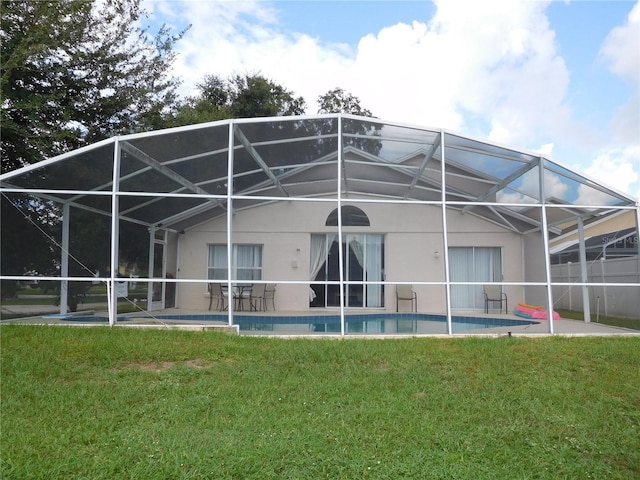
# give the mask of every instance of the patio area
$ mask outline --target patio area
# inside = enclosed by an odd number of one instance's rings
[[[397,338],[419,336],[447,336],[446,315],[400,313],[396,314],[385,313],[378,310],[361,310],[345,313],[346,325],[345,336],[341,335],[338,312],[334,309],[319,309],[308,311],[237,312],[234,316],[237,323],[230,326],[224,313],[172,308],[151,312],[130,313],[118,315],[117,328],[213,329],[239,335],[337,337]],[[453,335],[520,336],[550,335],[548,320],[529,320],[510,314],[488,314],[473,312],[453,312]],[[0,321],[0,325],[80,326],[109,326],[107,311],[85,310],[63,316],[56,314],[37,315]],[[611,326],[593,321],[589,322],[561,318],[553,321],[553,334],[564,336],[599,336],[622,335],[640,336],[640,330]],[[329,317],[333,326],[333,330],[326,327]],[[325,326],[323,330],[318,329],[319,324]]]

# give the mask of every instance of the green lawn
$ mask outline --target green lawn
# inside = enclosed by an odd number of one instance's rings
[[[630,319],[632,318],[624,318],[601,315],[597,315],[594,311],[591,314],[591,321],[595,323],[599,323],[614,326],[638,330],[640,330],[640,318]],[[558,312],[562,318],[578,320],[584,320],[584,313],[585,312],[559,309]]]
[[[50,291],[44,291],[38,288],[36,289],[23,289],[18,291],[15,298],[6,298],[2,300],[2,304],[7,306],[16,305],[57,305],[57,296]],[[106,287],[100,285],[91,287],[87,295],[82,297],[80,303],[83,304],[101,302],[107,302]],[[145,288],[130,289],[128,294],[130,298],[146,299],[147,293],[146,287]]]
[[[491,479],[640,479],[640,337],[451,338],[363,339],[285,339],[232,336],[210,332],[97,327],[89,328],[13,326],[1,326],[1,477],[5,479],[189,479],[212,478],[263,479],[277,478],[384,479],[414,478]]]

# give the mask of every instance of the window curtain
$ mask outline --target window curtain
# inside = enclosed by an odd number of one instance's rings
[[[227,280],[227,249],[225,245],[209,245],[208,266],[208,279],[217,280]]]
[[[460,282],[502,282],[502,253],[500,247],[451,247],[449,251],[451,281]],[[483,285],[453,285],[451,291],[452,307],[458,309],[484,309]]]
[[[234,247],[236,270],[236,280],[259,280],[261,277],[261,264],[262,266],[261,250],[260,246],[254,245],[236,245]]]
[[[502,281],[501,255],[501,249],[494,247],[476,247],[474,250],[474,263],[475,273],[473,278],[479,282],[498,282]],[[477,309],[484,308],[484,299],[482,286],[475,286],[474,290],[475,308]]]
[[[235,266],[232,270],[232,274],[231,278],[234,280],[260,280],[262,276],[262,246],[258,245],[234,245],[233,250],[233,262]],[[226,245],[209,245],[208,258],[208,278],[214,280],[226,280],[228,275],[227,260],[227,250]]]
[[[450,275],[451,281],[459,282],[472,281],[473,277],[473,247],[453,247],[449,249],[449,257]],[[473,286],[467,285],[451,285],[451,303],[453,308],[458,309],[473,308],[474,303],[473,298],[474,297]]]
[[[349,243],[350,247],[354,254],[360,266],[365,267],[364,256],[365,255],[362,241],[363,235],[358,235],[357,238],[350,234],[350,239]]]
[[[327,252],[327,245],[331,245],[338,236],[335,234],[311,234],[311,247],[310,276],[310,280],[314,281],[323,266],[326,262]]]
[[[382,251],[383,245],[383,235],[366,235],[366,274],[365,279],[369,281],[383,281],[383,255]],[[370,284],[365,287],[367,292],[366,299],[366,307],[383,307],[382,290],[382,284],[374,285]]]
[[[351,235],[344,236],[350,249],[363,270],[365,280],[374,281],[383,281],[383,254],[384,236],[379,234],[371,235],[367,234]],[[314,281],[327,262],[328,246],[332,245],[337,239],[337,234],[311,234],[310,269],[310,280]],[[382,285],[365,285],[365,306],[370,307],[383,307],[382,293],[383,289]]]

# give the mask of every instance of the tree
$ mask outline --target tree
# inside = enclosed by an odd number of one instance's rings
[[[382,148],[382,143],[374,137],[379,137],[381,133],[381,126],[378,124],[357,120],[351,120],[343,122],[343,131],[349,135],[344,138],[344,145],[354,147],[377,156]],[[374,117],[370,110],[361,107],[359,98],[340,88],[334,88],[323,95],[319,96],[317,101],[319,108],[318,113],[344,113],[368,117]]]
[[[359,98],[346,91],[341,88],[334,88],[323,95],[319,96],[317,101],[319,108],[318,113],[345,113],[362,116],[373,117],[373,114],[367,109],[363,108],[360,104]]]
[[[152,123],[166,105],[175,102],[177,81],[167,74],[174,58],[173,45],[181,35],[173,36],[164,26],[153,38],[147,30],[136,26],[145,13],[140,8],[140,0],[112,0],[108,2],[79,0],[51,1],[11,1],[3,0],[0,36],[2,43],[1,50],[2,128],[1,151],[3,172],[121,133],[126,133],[139,129],[147,123]]]
[[[37,211],[38,201],[32,197],[14,195],[10,202],[3,194],[0,204],[0,216],[3,226],[1,232],[0,253],[2,273],[9,275],[22,275],[30,271],[45,275],[55,274],[55,265],[53,261],[54,247],[42,230],[46,230],[48,235],[56,235],[57,225],[47,223],[42,217],[42,213]],[[2,280],[0,288],[0,294],[2,299],[14,296],[17,288],[16,282]]]
[[[292,92],[259,74],[238,74],[225,79],[215,75],[206,75],[202,82],[197,84],[198,94],[187,99],[177,110],[173,118],[167,119],[168,126],[177,126],[231,118],[245,118],[304,114],[306,106],[303,97],[295,97]]]
[[[299,115],[304,114],[305,110],[305,100],[301,97],[294,97],[292,92],[260,75],[255,74],[251,75],[237,75],[230,80],[232,95],[231,110],[234,117],[240,118]]]
[[[0,151],[3,173],[117,134],[135,131],[157,123],[164,109],[175,102],[178,83],[168,72],[174,58],[173,46],[183,33],[174,36],[163,26],[154,37],[148,30],[137,26],[145,14],[140,8],[140,0],[57,0],[53,1],[3,0],[0,27],[1,50],[0,81],[2,100],[0,108],[2,133]],[[1,202],[3,221],[2,240],[2,272],[19,276],[31,270],[55,275],[59,262],[59,248],[52,239],[60,238],[60,209],[50,202],[33,197],[3,196]],[[93,259],[91,268],[106,268],[103,253],[97,261],[95,242],[78,239],[77,257]],[[12,290],[3,281],[3,294]],[[87,225],[83,235],[96,230]],[[29,245],[29,253],[25,254],[25,245]]]

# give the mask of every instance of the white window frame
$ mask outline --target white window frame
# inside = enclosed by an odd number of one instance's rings
[[[244,280],[249,281],[258,280],[262,280],[263,274],[263,244],[233,244],[231,280]],[[212,280],[219,280],[223,281],[228,280],[227,253],[227,244],[207,244],[207,279]],[[248,254],[251,258],[252,264],[240,266],[238,261],[243,253]],[[218,258],[222,263],[220,265],[214,264]],[[220,249],[218,255],[214,254],[214,249]],[[216,275],[216,270],[223,272]],[[247,276],[241,273],[249,273]]]

